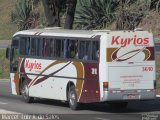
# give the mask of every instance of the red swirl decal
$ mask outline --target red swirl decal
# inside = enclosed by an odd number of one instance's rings
[[[118,57],[117,58],[117,54],[121,48],[120,46],[120,48],[113,52],[111,58],[112,56],[112,61],[119,61],[119,62],[128,60],[132,58],[141,52],[143,52],[145,56],[144,60],[148,60],[150,58],[151,54],[150,50],[149,50],[145,48],[133,50],[123,54],[124,55],[122,55]],[[123,58],[124,56],[128,58]]]

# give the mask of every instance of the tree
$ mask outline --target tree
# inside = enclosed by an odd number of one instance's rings
[[[59,28],[60,24],[60,13],[62,6],[61,6],[63,2],[63,0],[42,0],[42,2],[44,9],[45,14],[48,25],[46,26],[58,26]]]
[[[149,9],[147,6],[148,6],[148,0],[140,0],[142,1],[136,0],[121,0],[119,4],[119,6],[116,13],[117,13],[116,16],[117,14],[116,19],[117,17],[116,22],[116,29],[121,30],[126,29],[124,30],[128,29],[126,30],[132,30],[136,28],[142,20],[144,16],[145,16]]]
[[[112,21],[113,23],[115,19],[115,13],[118,3],[117,1],[111,0],[79,0],[78,6],[76,12],[75,19],[75,23],[76,29],[104,29],[110,25],[111,25]]]
[[[16,8],[11,14],[11,21],[16,24],[18,25],[19,30],[24,30],[32,28],[34,28],[39,25],[39,20],[40,16],[39,13],[37,13],[33,12],[33,9],[35,4],[32,4],[33,0],[17,0],[16,3]]]
[[[66,29],[72,29],[74,18],[75,11],[77,2],[77,0],[67,0],[66,6],[67,4],[66,17],[64,27]]]
[[[61,26],[60,15],[61,12],[63,14],[64,11],[66,11],[66,16],[64,26],[65,29],[72,29],[73,22],[74,18],[75,9],[76,9],[77,0],[42,0],[42,1],[44,8],[45,13],[48,24],[48,26],[59,26],[57,27]],[[67,5],[67,10],[66,8]]]

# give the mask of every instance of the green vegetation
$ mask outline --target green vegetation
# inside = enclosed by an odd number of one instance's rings
[[[1,2],[0,7],[0,40],[10,40],[13,34],[17,31],[17,27],[16,25],[11,23],[10,17],[11,15],[11,11],[14,9],[16,0],[0,0],[0,4]]]
[[[105,0],[77,0],[76,13],[74,24],[74,29],[113,29],[111,30],[118,29],[133,29],[136,27],[140,27],[153,32],[155,35],[159,34],[160,30],[159,19],[160,21],[160,0]],[[26,29],[31,28],[43,27],[49,25],[44,12],[43,4],[38,0],[0,0],[1,4],[0,5],[0,16],[1,20],[0,25],[0,40],[4,39],[6,40],[11,39],[12,35],[18,30]],[[64,25],[66,14],[66,9],[68,5],[67,0],[60,0],[50,1],[49,5],[51,14],[55,15],[60,14],[59,20],[60,22],[60,26]],[[52,21],[56,22],[58,17]],[[58,9],[59,13],[56,13]]]
[[[160,17],[158,17],[160,13],[160,0],[79,0],[76,11],[75,20],[75,28],[78,29],[101,29],[124,30],[122,29],[128,30],[132,30],[137,27],[140,27],[153,32],[153,33],[157,35],[160,31],[160,27],[159,23]]]
[[[159,94],[160,92],[160,54],[157,54],[156,57],[156,72],[157,70],[156,77],[157,83],[157,87],[159,90]]]
[[[18,12],[16,10],[16,1],[18,0],[0,0],[0,28],[0,40],[11,40],[12,37],[15,32],[18,31],[18,27],[17,25],[19,24],[15,24],[16,22],[17,17],[18,17],[20,16],[16,16],[16,12],[18,15]],[[39,2],[38,1],[40,0],[32,0],[32,10],[33,8],[35,13],[39,12],[42,19],[41,22],[42,24],[46,23],[43,21],[45,21],[42,5],[37,3]],[[27,19],[28,21],[33,23],[32,19]],[[14,16],[15,20],[14,18],[15,21],[14,22],[12,21]],[[22,1],[24,0],[19,0]],[[19,4],[21,4],[20,2]],[[33,14],[32,16],[34,16]]]
[[[6,50],[4,49],[0,49],[0,79],[5,79],[9,78],[9,61],[5,58],[5,54]]]
[[[112,24],[116,17],[115,13],[118,3],[119,2],[113,2],[113,0],[89,0],[91,1],[85,0],[79,0],[79,3],[77,5],[77,9],[75,17],[75,24],[76,28],[81,29],[103,29],[107,28],[110,24]]]
[[[39,13],[37,13],[33,12],[33,9],[35,4],[32,4],[32,0],[17,0],[16,5],[16,9],[12,12],[11,17],[12,22],[16,24],[17,24],[19,30],[24,30],[32,28],[35,28],[38,24],[39,26],[39,17],[40,17]]]

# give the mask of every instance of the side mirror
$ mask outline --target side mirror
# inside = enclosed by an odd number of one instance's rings
[[[8,59],[9,61],[10,57],[10,47],[7,47],[6,52],[6,59]]]

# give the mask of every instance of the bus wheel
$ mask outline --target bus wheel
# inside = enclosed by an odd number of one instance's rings
[[[77,101],[77,96],[75,88],[76,87],[72,85],[68,91],[68,101],[69,105],[72,110],[77,110],[79,106],[79,103]]]
[[[33,102],[34,98],[33,97],[29,97],[29,89],[27,85],[27,82],[25,80],[22,82],[21,91],[22,96],[23,100],[27,103],[29,103]]]

